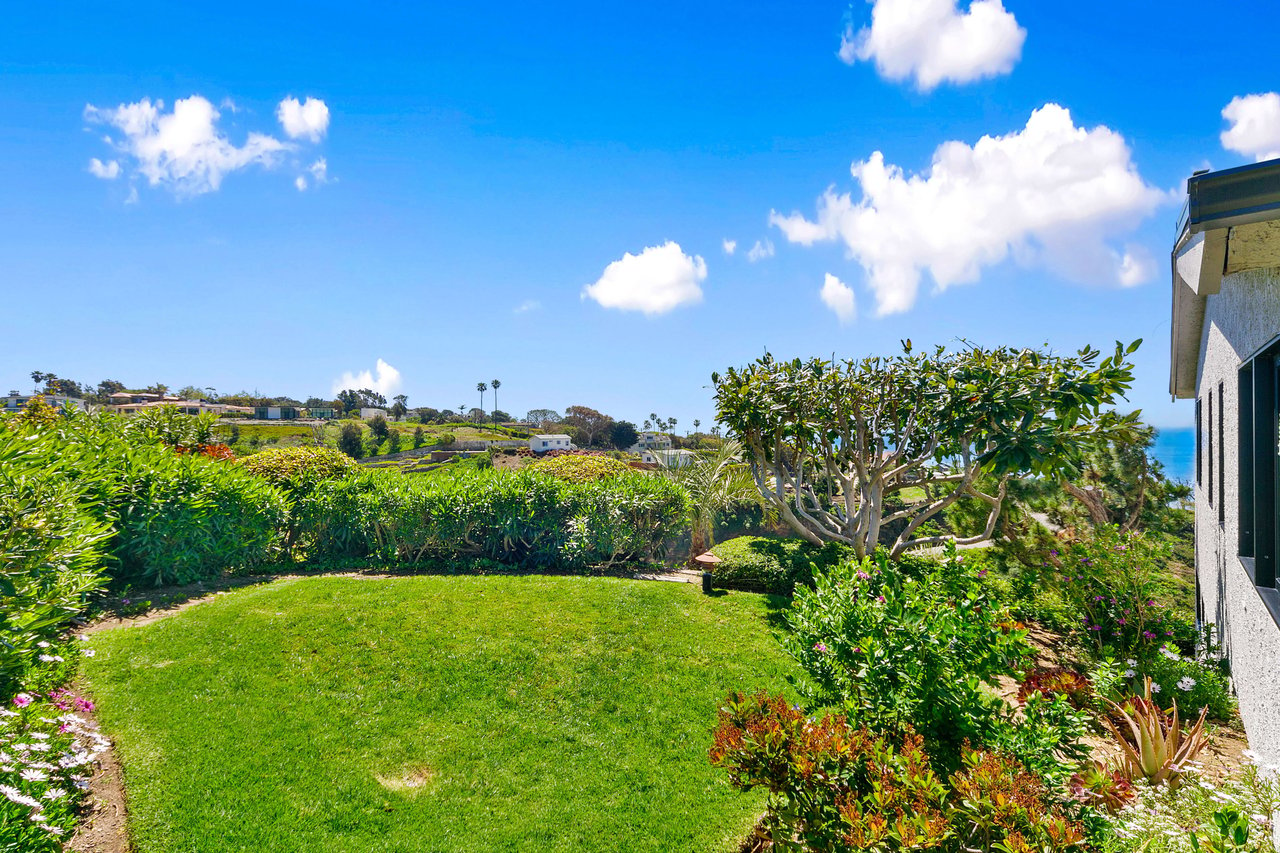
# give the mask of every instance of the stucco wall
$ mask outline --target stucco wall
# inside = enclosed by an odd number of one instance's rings
[[[1238,497],[1237,482],[1237,374],[1239,365],[1280,334],[1280,268],[1235,273],[1224,278],[1220,294],[1208,296],[1197,380],[1197,399],[1201,399],[1206,428],[1202,434],[1204,474],[1203,485],[1195,485],[1197,571],[1205,620],[1217,623],[1225,654],[1229,657],[1243,718],[1251,745],[1269,763],[1280,762],[1280,629],[1262,601],[1237,556]],[[1209,506],[1208,450],[1207,433],[1209,410],[1207,399],[1211,390],[1214,397],[1213,413],[1215,498],[1225,501],[1224,524],[1219,526],[1217,501]],[[1217,495],[1217,441],[1223,441],[1224,495]],[[1225,397],[1224,428],[1219,439],[1217,389],[1221,381]]]

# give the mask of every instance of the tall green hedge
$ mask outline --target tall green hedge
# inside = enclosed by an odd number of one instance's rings
[[[652,559],[681,527],[686,497],[678,487],[666,481],[636,473],[583,483],[566,482],[534,471],[463,470],[426,476],[407,476],[394,471],[372,471],[356,477],[324,482],[294,504],[294,523],[299,529],[303,548],[311,558],[375,556],[384,560],[412,564],[438,558],[481,557],[527,568],[578,568]]]
[[[20,434],[0,430],[0,702],[6,701],[18,687],[24,674],[40,653],[39,643],[53,641],[64,622],[84,608],[87,596],[103,583],[99,570],[104,542],[110,536],[110,528],[86,499],[90,483],[67,476],[68,467],[57,442],[48,435]]]

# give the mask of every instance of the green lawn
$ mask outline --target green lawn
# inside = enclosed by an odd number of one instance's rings
[[[692,585],[573,577],[416,577],[397,579],[320,578],[285,580],[220,596],[158,623],[96,634],[85,671],[103,725],[122,758],[135,851],[651,851],[733,851],[763,809],[763,796],[734,791],[705,759],[718,700],[731,689],[780,688],[793,670],[771,635],[767,619],[780,600],[739,593],[708,598]]]

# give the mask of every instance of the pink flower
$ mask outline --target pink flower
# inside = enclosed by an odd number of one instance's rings
[[[828,651],[828,647],[822,642],[814,643],[813,649],[821,653],[824,653]]]
[[[13,701],[14,705],[21,708],[29,706],[32,702],[34,698],[29,695],[24,693],[20,693],[15,696]]]

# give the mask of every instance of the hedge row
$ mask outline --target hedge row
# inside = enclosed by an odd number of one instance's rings
[[[685,521],[685,493],[667,480],[629,473],[594,481],[573,482],[532,471],[465,470],[411,478],[393,471],[375,471],[323,482],[294,502],[290,538],[303,559],[370,557],[410,564],[441,558],[481,557],[526,568],[576,568],[655,559]]]

